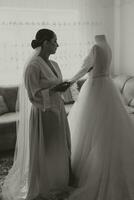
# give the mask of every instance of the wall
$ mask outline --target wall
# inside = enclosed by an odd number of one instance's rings
[[[134,17],[134,1],[132,0],[115,0],[115,54],[116,72],[118,74],[125,74],[134,75],[134,25],[133,21]]]
[[[133,0],[129,0],[123,3],[121,7],[121,15],[120,19],[121,23],[120,32],[120,43],[121,45],[120,50],[120,71],[123,73],[131,74],[134,75],[134,2]]]

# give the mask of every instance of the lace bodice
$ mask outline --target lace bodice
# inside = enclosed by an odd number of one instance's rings
[[[94,66],[93,71],[93,77],[105,75],[109,75],[111,61],[112,55],[111,50],[107,43],[105,44],[96,45],[92,48],[94,48],[94,61],[93,68]]]
[[[93,67],[93,71],[92,76],[94,77],[105,76],[109,75],[110,70],[110,66],[112,57],[112,53],[110,48],[107,42],[106,41],[104,42],[100,42],[94,45],[91,50],[87,57],[86,57],[84,61],[81,70],[70,80],[75,82],[76,81],[86,74],[91,69],[89,68]]]

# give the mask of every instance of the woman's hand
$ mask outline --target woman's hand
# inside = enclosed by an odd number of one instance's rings
[[[51,89],[52,91],[59,92],[63,92],[69,88],[70,86],[70,82],[64,81],[66,82],[63,82],[57,85]]]
[[[76,82],[70,79],[69,79],[65,81],[71,84],[69,85],[71,86]]]

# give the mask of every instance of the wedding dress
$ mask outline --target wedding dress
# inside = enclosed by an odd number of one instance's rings
[[[82,69],[71,79],[74,81],[78,80],[82,76],[93,66],[92,75],[87,78],[81,90],[78,98],[71,110],[68,117],[71,132],[72,150],[72,167],[75,179],[75,183],[78,186],[74,192],[70,195],[69,200],[134,200],[134,125],[127,112],[123,101],[110,76],[111,50],[104,36],[96,36],[97,42],[93,47],[91,52],[85,60]]]

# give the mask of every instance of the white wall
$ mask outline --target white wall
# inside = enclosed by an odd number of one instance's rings
[[[115,60],[116,66],[116,70],[117,74],[125,74],[134,75],[134,0],[115,0],[115,52],[116,62]]]
[[[133,0],[129,0],[121,6],[121,18],[120,16],[121,21],[120,38],[121,38],[120,45],[121,43],[120,58],[120,70],[124,73],[130,74],[134,75],[134,2]]]

